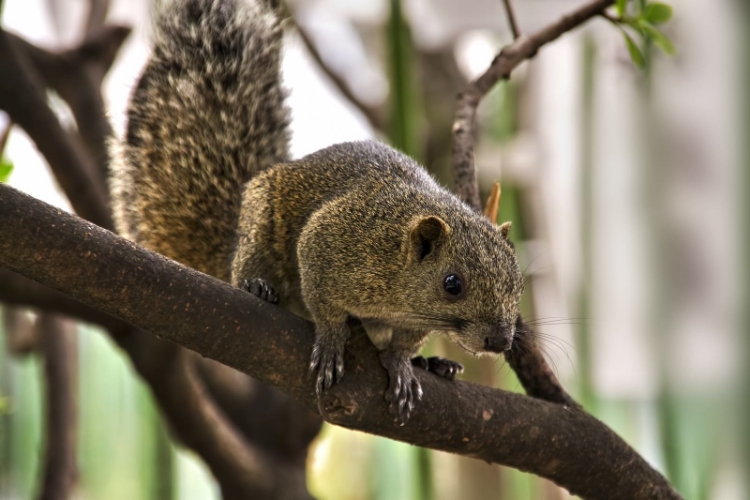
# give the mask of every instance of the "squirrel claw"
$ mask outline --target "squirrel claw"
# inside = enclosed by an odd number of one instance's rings
[[[251,280],[244,280],[242,283],[242,288],[246,291],[254,295],[259,298],[272,304],[279,304],[279,297],[272,286],[265,280],[260,278],[255,278]]]
[[[402,364],[392,365],[388,367],[389,379],[390,379],[389,386],[385,393],[385,398],[390,404],[390,410],[395,416],[394,421],[402,427],[409,419],[412,411],[423,396],[423,392],[420,384],[409,364],[404,363]]]
[[[312,353],[310,364],[310,372],[311,374],[317,371],[316,384],[316,392],[319,397],[336,383],[340,381],[344,373],[344,343],[339,346],[327,341],[323,338],[318,338],[315,342]]]
[[[413,366],[415,366],[432,373],[442,378],[449,380],[454,380],[456,375],[463,372],[464,368],[460,363],[445,358],[437,357],[424,358],[423,356],[417,356],[411,360]]]

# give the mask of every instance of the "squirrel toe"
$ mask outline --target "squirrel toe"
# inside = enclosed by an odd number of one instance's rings
[[[328,341],[324,338],[317,338],[311,355],[310,370],[311,374],[317,371],[316,384],[316,390],[319,397],[343,377],[344,371],[344,344],[337,345]]]
[[[259,278],[255,278],[251,280],[244,280],[241,287],[246,291],[258,297],[259,298],[272,304],[279,304],[279,297],[274,288],[266,280]]]
[[[424,358],[423,356],[418,356],[412,359],[412,365],[432,373],[442,378],[449,380],[454,380],[457,374],[462,373],[464,369],[463,365],[457,362],[445,358],[435,357]]]
[[[390,404],[390,410],[395,418],[395,422],[402,426],[408,421],[415,406],[421,400],[423,393],[420,382],[416,377],[410,364],[404,363],[394,363],[387,367],[389,376],[389,386],[385,393],[385,398]]]

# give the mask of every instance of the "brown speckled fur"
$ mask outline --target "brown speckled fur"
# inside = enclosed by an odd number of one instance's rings
[[[409,361],[431,332],[442,332],[474,354],[509,348],[523,286],[515,252],[501,230],[438,185],[416,162],[380,142],[368,141],[335,145],[290,163],[287,157],[288,117],[279,71],[281,33],[275,18],[258,4],[241,0],[176,0],[159,19],[154,54],[132,95],[124,141],[114,141],[113,195],[119,230],[130,238],[169,257],[238,285],[258,277],[273,286],[281,305],[316,322],[317,337],[310,367],[318,372],[318,390],[324,391],[343,375],[343,351],[349,332],[346,322],[351,317],[360,318],[379,350],[392,382],[387,395],[399,420],[404,422],[422,393]],[[461,275],[465,291],[461,298],[450,297],[443,289],[444,278],[452,272]]]
[[[509,347],[523,286],[521,274],[513,248],[499,229],[442,188],[413,160],[385,145],[372,141],[335,145],[293,162],[275,165],[249,182],[244,192],[238,229],[239,239],[232,267],[233,284],[258,276],[275,285],[283,306],[307,314],[316,323],[317,339],[312,366],[319,371],[321,390],[331,386],[343,373],[343,348],[349,333],[346,322],[349,317],[361,318],[375,344],[385,352],[385,365],[401,379],[412,386],[398,388],[398,394],[406,399],[397,403],[408,409],[419,399],[420,389],[407,364],[430,332],[443,332],[472,353],[481,354],[493,346]],[[467,287],[464,298],[450,301],[441,287],[446,274],[459,273]],[[420,260],[420,249],[426,240],[433,250]]]
[[[156,20],[153,54],[133,92],[127,112],[128,123],[124,139],[112,143],[113,161],[111,185],[117,228],[120,233],[144,246],[206,273],[227,281],[242,187],[255,174],[275,163],[288,160],[288,128],[289,116],[279,75],[282,30],[275,16],[258,4],[241,0],[172,0]]]

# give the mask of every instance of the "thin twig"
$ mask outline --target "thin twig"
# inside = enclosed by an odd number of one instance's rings
[[[512,32],[514,40],[515,39],[519,38],[521,34],[515,13],[514,5],[513,4],[513,0],[503,0],[504,3],[508,21]]]
[[[295,22],[295,26],[300,37],[308,51],[322,71],[324,72],[334,85],[349,102],[363,114],[375,131],[384,131],[384,122],[383,113],[380,108],[366,104],[359,98],[355,94],[343,77],[336,72],[326,63],[324,58],[311,38],[307,30],[298,23]]]
[[[452,158],[456,191],[459,197],[476,210],[481,212],[481,205],[474,164],[474,145],[476,110],[481,100],[500,79],[508,78],[513,70],[523,61],[534,56],[541,47],[590,19],[602,13],[605,9],[613,4],[615,0],[594,0],[530,36],[523,35],[502,50],[494,59],[485,73],[470,83],[466,89],[459,94],[452,132],[454,148]]]
[[[8,121],[7,125],[6,125],[5,129],[0,132],[0,158],[5,150],[13,124],[12,121]]]
[[[86,20],[84,35],[87,37],[99,31],[104,25],[110,6],[110,0],[89,0],[89,8]]]
[[[615,0],[593,0],[530,36],[521,36],[504,48],[494,59],[487,71],[475,80],[459,95],[453,128],[453,164],[456,194],[477,211],[482,211],[474,162],[474,147],[476,110],[481,100],[501,78],[509,78],[511,72],[523,61],[534,56],[541,47],[588,20],[603,13]],[[506,353],[506,358],[528,394],[535,397],[574,408],[581,408],[567,393],[554,375],[537,345],[523,334],[524,327],[519,316],[519,336],[512,350]],[[506,6],[510,7],[510,2],[506,0]],[[511,7],[509,18],[513,16]]]

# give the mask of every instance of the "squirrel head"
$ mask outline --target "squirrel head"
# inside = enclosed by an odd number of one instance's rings
[[[407,283],[416,284],[399,308],[406,311],[407,321],[418,321],[428,329],[445,332],[452,340],[473,354],[500,353],[511,347],[520,300],[524,286],[514,247],[508,239],[509,224],[497,226],[467,209],[444,218],[434,215],[423,215],[414,219],[408,229],[405,245],[406,262],[404,272],[408,276]]]

